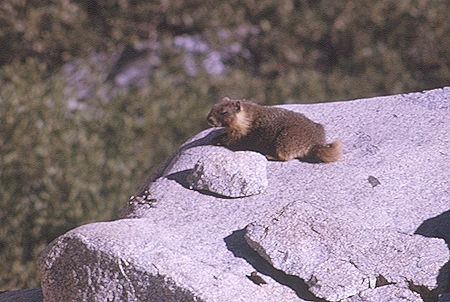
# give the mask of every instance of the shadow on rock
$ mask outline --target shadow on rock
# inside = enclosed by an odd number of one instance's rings
[[[450,250],[450,209],[437,216],[430,218],[426,220],[419,226],[415,232],[415,234],[419,234],[426,237],[444,239]],[[450,261],[448,261],[440,270],[437,280],[439,290],[445,292],[450,292]],[[419,293],[425,301],[436,301],[434,296],[438,294],[431,293],[431,298],[424,297],[420,291]]]
[[[170,174],[166,176],[167,179],[175,181],[186,189],[190,189],[187,179],[188,176],[192,173],[193,169],[188,169],[184,170]]]
[[[162,175],[163,172],[172,161],[180,154],[184,151],[193,148],[201,146],[212,145],[216,138],[224,132],[220,127],[219,129],[213,129],[207,134],[203,137],[190,142],[183,145],[175,152],[171,154],[168,158],[155,169],[154,169],[150,175],[145,181],[138,191],[136,195],[140,195],[149,188],[149,185]],[[171,179],[175,180],[185,187],[186,187],[186,177],[188,173],[189,175],[189,170],[186,170],[168,175],[172,177]],[[209,131],[208,129],[204,131]]]
[[[262,257],[249,246],[245,240],[244,236],[245,232],[245,229],[234,231],[224,239],[228,250],[232,252],[235,257],[243,258],[245,260],[258,272],[262,274],[270,277],[279,283],[292,289],[297,295],[300,298],[307,301],[320,301],[325,302],[326,300],[317,297],[310,292],[308,286],[305,281],[297,276],[287,274],[280,270],[276,269],[266,260]]]
[[[192,189],[190,186],[188,180],[187,182],[187,177],[192,173],[193,169],[187,169],[182,171],[176,172],[166,176],[167,179],[175,181],[186,189]],[[205,190],[195,190],[205,195],[212,196],[217,198],[226,199],[235,199],[234,197],[230,197],[221,195],[216,193]]]

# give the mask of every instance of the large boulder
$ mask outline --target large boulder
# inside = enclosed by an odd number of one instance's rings
[[[300,112],[325,126],[329,141],[340,138],[345,148],[342,161],[330,164],[313,164],[294,160],[287,162],[267,161],[266,166],[268,187],[258,194],[241,198],[227,198],[191,189],[190,176],[201,158],[223,153],[223,147],[211,146],[212,139],[221,132],[217,129],[209,129],[195,136],[183,145],[150,175],[140,191],[127,202],[116,221],[88,224],[70,231],[50,244],[39,258],[44,301],[306,301],[434,301],[446,299],[448,290],[449,249],[445,242],[450,243],[449,157],[450,87],[425,92],[352,101],[306,105],[287,105],[282,107]]]

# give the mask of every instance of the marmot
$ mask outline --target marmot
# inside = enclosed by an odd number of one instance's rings
[[[280,108],[259,105],[253,102],[245,100],[232,100],[226,97],[213,106],[207,118],[208,122],[213,126],[224,127],[224,133],[217,138],[217,143],[228,147],[233,150],[249,150],[259,152],[271,159],[286,161],[296,158],[310,162],[336,162],[342,155],[342,147],[339,139],[330,144],[326,144],[324,127],[320,124],[313,122],[302,114]]]

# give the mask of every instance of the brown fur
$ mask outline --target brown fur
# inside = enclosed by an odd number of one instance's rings
[[[208,121],[212,126],[224,127],[224,133],[218,138],[218,143],[234,149],[258,151],[270,158],[285,161],[295,158],[313,162],[333,162],[339,160],[342,154],[342,147],[339,139],[330,144],[326,144],[324,127],[320,124],[313,122],[302,114],[280,108],[264,106],[245,100],[232,100],[225,98],[215,104],[208,115]]]

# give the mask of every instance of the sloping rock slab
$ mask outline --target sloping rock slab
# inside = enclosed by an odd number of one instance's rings
[[[444,287],[447,274],[441,261],[449,255],[444,240],[448,238],[445,222],[450,208],[448,172],[450,168],[448,127],[450,115],[448,104],[450,88],[443,88],[426,92],[353,101],[310,105],[292,105],[284,107],[303,113],[310,118],[325,125],[329,141],[340,138],[345,148],[343,160],[332,164],[311,164],[295,160],[287,162],[267,162],[268,187],[264,193],[244,198],[223,198],[189,189],[187,178],[201,157],[224,148],[210,145],[214,137],[221,132],[217,129],[209,129],[197,135],[183,145],[153,172],[136,195],[132,197],[120,213],[121,220],[90,224],[72,230],[49,245],[40,258],[43,294],[46,301],[321,301],[314,293],[314,283],[329,286],[337,283],[319,267],[335,254],[342,253],[344,266],[364,276],[371,287],[355,285],[353,280],[344,288],[347,294],[362,290],[348,299],[361,299],[383,295],[395,297],[404,292],[411,302],[418,296],[408,288],[432,290],[432,286]],[[294,211],[292,217],[301,218],[301,212],[316,220],[302,220],[304,224],[291,221],[301,229],[287,231],[280,236],[279,248],[288,251],[286,261],[306,256],[298,249],[288,250],[289,236],[298,241],[301,234],[309,234],[306,248],[312,255],[305,264],[292,262],[290,267],[282,267],[284,256],[280,259],[260,240],[261,249],[252,250],[245,240],[245,227],[252,223],[256,225],[269,225],[267,219],[284,210]],[[413,284],[406,288],[403,280],[393,285],[384,283],[396,280],[399,275],[391,274],[388,266],[406,263],[403,274],[408,276],[409,264],[416,259],[423,270],[413,279],[427,285]],[[311,275],[320,270],[324,278],[307,280],[295,274],[302,265]],[[371,242],[373,236],[380,238],[380,242],[358,254],[356,244]],[[336,225],[336,245],[330,246],[326,237],[334,230],[326,225]],[[249,278],[254,270],[267,283],[258,285]],[[393,255],[386,255],[387,262],[375,263],[386,247]],[[395,247],[404,255],[408,250],[416,258],[395,257]],[[429,251],[421,256],[424,242],[428,242]],[[357,268],[349,261],[346,251],[352,254],[351,261],[362,266]],[[368,262],[353,255],[368,255]],[[419,244],[417,250],[405,242]],[[290,226],[289,221],[283,219],[282,223]],[[310,229],[317,227],[319,234]],[[373,272],[386,275],[374,276]]]
[[[246,240],[253,248],[277,268],[291,275],[295,275],[305,280],[313,294],[329,301],[339,301],[357,294],[369,288],[377,288],[377,281],[383,280],[384,285],[395,284],[400,287],[408,288],[410,283],[423,286],[431,290],[437,287],[437,280],[441,268],[448,260],[448,250],[442,239],[432,239],[417,235],[406,234],[391,228],[377,229],[375,225],[371,228],[354,224],[350,219],[327,212],[320,208],[299,202],[288,206],[278,213],[268,218],[264,224],[254,223],[247,226]],[[361,215],[368,214],[361,210]]]

